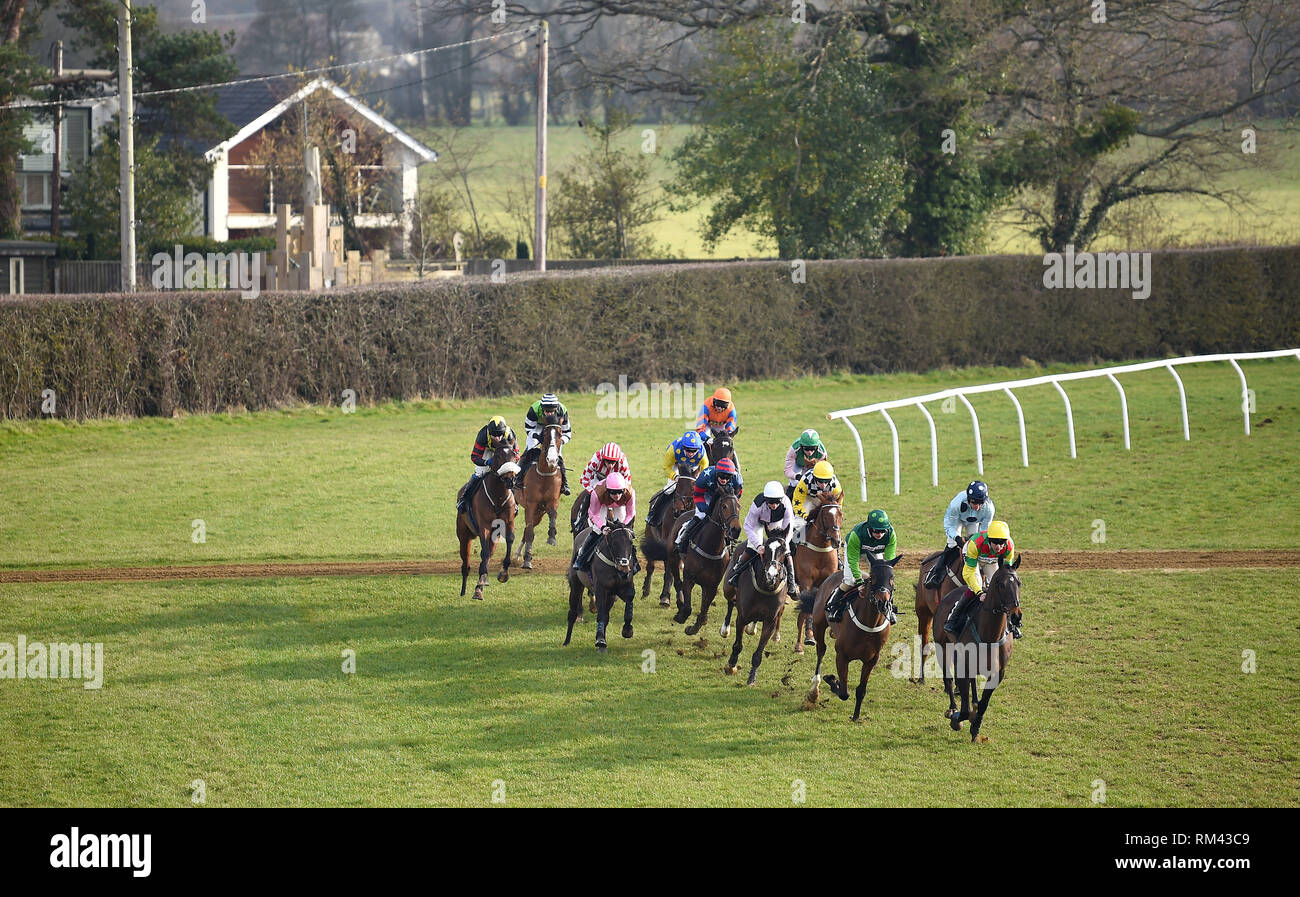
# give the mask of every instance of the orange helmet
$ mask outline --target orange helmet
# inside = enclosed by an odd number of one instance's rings
[[[718,402],[722,402],[729,406],[732,402],[732,395],[729,389],[724,387],[720,387],[715,390],[710,401]]]

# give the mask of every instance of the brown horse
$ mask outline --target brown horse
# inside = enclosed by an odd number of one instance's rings
[[[459,513],[457,519],[457,528],[462,564],[462,597],[465,593],[469,567],[469,548],[471,540],[477,537],[480,543],[480,560],[478,582],[472,597],[481,601],[487,581],[488,565],[496,543],[504,538],[506,544],[502,569],[498,577],[501,583],[507,582],[514,538],[514,520],[517,510],[513,489],[514,479],[519,470],[515,446],[499,446],[493,455],[489,470],[483,477],[471,501],[468,513]],[[462,487],[458,495],[459,501],[466,487]]]
[[[796,547],[793,560],[796,580],[800,593],[816,589],[827,578],[840,569],[839,547],[842,541],[843,512],[840,503],[834,500],[828,500],[817,508],[804,530],[802,539]],[[805,611],[801,604],[794,652],[802,654],[805,629],[809,624],[811,610]]]
[[[582,597],[584,591],[592,591],[596,604],[597,622],[595,646],[600,653],[606,653],[606,629],[615,597],[622,597],[625,603],[625,614],[622,638],[633,637],[633,602],[635,595],[634,573],[636,556],[633,530],[626,525],[612,521],[606,524],[592,559],[590,572],[579,572],[570,567],[568,578],[570,589],[568,624],[564,645],[570,644],[574,623],[582,616]],[[573,559],[586,537],[586,529],[575,540]]]
[[[836,663],[838,675],[826,675],[825,681],[835,695],[843,701],[848,700],[847,681],[849,662],[856,660],[862,661],[860,681],[856,690],[856,702],[852,720],[858,721],[869,675],[877,662],[890,633],[887,611],[894,589],[894,567],[903,557],[899,555],[889,561],[871,561],[870,574],[865,584],[860,584],[845,599],[848,603],[846,617],[832,634],[836,639]],[[814,707],[819,697],[820,671],[826,647],[825,635],[828,625],[825,609],[826,602],[835,585],[834,578],[828,578],[819,586],[811,621],[817,644],[817,664],[805,705]]]
[[[734,445],[735,436],[739,434],[739,428],[730,434],[719,432],[714,433],[712,440],[706,443],[706,449],[709,465],[712,466],[725,457],[729,458],[739,466],[738,459],[735,452]]]
[[[928,657],[934,653],[935,648],[931,641],[931,623],[934,618],[941,599],[951,588],[965,588],[965,583],[962,577],[962,568],[964,564],[964,556],[958,551],[938,589],[927,589],[925,584],[929,571],[942,558],[942,550],[926,556],[922,561],[918,580],[915,586],[915,611],[917,615],[918,634],[921,640],[920,669],[911,681],[918,683],[925,683],[925,665]]]
[[[652,575],[655,569],[656,560],[665,561],[677,517],[693,509],[693,491],[696,478],[694,465],[681,460],[675,466],[674,493],[664,500],[670,503],[662,510],[659,525],[652,527],[648,523],[643,533],[642,550],[647,559],[646,570],[641,593],[642,598],[648,597]],[[665,568],[659,601],[661,608],[670,606],[671,581],[670,576]],[[651,549],[648,545],[657,546]]]
[[[561,429],[560,424],[548,424],[543,428],[538,446],[540,452],[535,463],[530,465],[523,479],[515,484],[516,498],[525,515],[525,527],[516,558],[522,557],[521,569],[532,569],[534,529],[544,516],[550,517],[547,544],[553,546],[557,544],[557,512],[561,490],[561,461],[560,457]]]
[[[1020,614],[1020,582],[1017,571],[1023,556],[1018,555],[1010,566],[999,557],[997,569],[987,583],[985,597],[969,615],[958,637],[949,633],[942,627],[954,602],[963,592],[954,588],[944,596],[933,622],[934,638],[943,672],[945,690],[949,698],[948,716],[953,731],[960,731],[961,720],[971,719],[971,742],[989,740],[979,734],[990,697],[1005,676],[1015,642],[1007,628],[1007,616]],[[976,704],[977,675],[986,676],[985,687]],[[954,678],[961,697],[961,710],[957,711],[954,699],[953,684]]]
[[[728,603],[728,608],[720,633],[724,639],[729,635],[733,612],[737,612],[735,640],[730,658],[723,671],[730,675],[740,671],[737,663],[747,625],[762,624],[761,640],[751,659],[751,668],[747,684],[753,687],[769,639],[779,628],[786,601],[786,584],[785,561],[787,550],[784,538],[768,539],[743,573],[741,573],[734,586],[725,583],[723,591]]]
[[[716,498],[710,515],[696,528],[683,555],[678,555],[674,542],[669,541],[666,568],[672,576],[677,596],[678,611],[674,617],[674,622],[683,623],[690,617],[692,592],[698,583],[701,590],[701,606],[696,620],[683,631],[688,635],[695,635],[707,621],[707,614],[728,567],[732,547],[741,534],[741,523],[738,498],[728,489]],[[691,517],[689,513],[680,516],[674,525],[672,534],[675,540],[677,532]]]

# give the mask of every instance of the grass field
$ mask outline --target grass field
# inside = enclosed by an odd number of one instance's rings
[[[1247,166],[1225,178],[1222,188],[1240,190],[1251,203],[1235,209],[1194,197],[1160,197],[1141,226],[1097,240],[1094,249],[1237,243],[1287,244],[1300,242],[1300,145],[1293,132],[1262,131],[1257,154],[1247,157]],[[516,231],[502,211],[506,188],[530,185],[536,134],[531,126],[498,126],[472,129],[485,137],[480,170],[470,180],[476,199],[496,228],[509,236]],[[709,251],[698,233],[708,209],[701,207],[684,212],[664,211],[662,220],[652,228],[653,238],[683,258],[769,257],[775,253],[775,245],[748,231],[735,231]],[[689,134],[693,125],[636,125],[621,134],[615,143],[627,152],[640,151],[643,130],[648,127],[655,131],[654,177],[661,184],[672,176],[669,155]],[[548,131],[549,172],[553,178],[586,149],[588,137],[575,124],[555,124]],[[1003,215],[992,223],[984,248],[991,253],[1041,253],[1041,247]],[[421,168],[422,184],[438,175],[432,165]],[[423,137],[439,148],[426,132]]]
[[[458,595],[458,578],[442,576],[0,585],[0,640],[103,642],[104,688],[90,691],[71,681],[0,681],[8,750],[0,754],[0,805],[190,805],[192,782],[205,782],[208,805],[409,804],[488,805],[503,786],[506,804],[789,805],[798,778],[810,804],[1091,805],[1100,778],[1108,805],[1295,805],[1300,799],[1295,730],[1300,676],[1289,665],[1300,649],[1294,571],[1223,569],[1200,572],[1036,572],[1035,549],[1295,548],[1300,542],[1293,497],[1300,492],[1300,361],[1245,363],[1257,402],[1251,437],[1243,435],[1236,375],[1222,364],[1184,368],[1193,438],[1182,441],[1175,386],[1165,372],[1126,376],[1134,449],[1123,451],[1117,394],[1107,382],[1071,385],[1080,457],[1069,459],[1061,401],[1050,388],[1023,390],[1031,467],[1021,468],[1014,413],[1005,398],[979,397],[987,481],[1022,550],[1026,634],[990,707],[981,747],[947,728],[941,684],[915,685],[879,666],[868,689],[862,725],[849,723],[851,707],[829,697],[812,713],[799,709],[813,663],[791,654],[793,626],[763,665],[756,690],[723,676],[718,620],[689,640],[653,600],[636,605],[636,636],[596,655],[588,622],[562,650],[566,593],[560,576],[520,573],[476,603]],[[476,428],[498,408],[518,424],[529,397],[501,401],[392,403],[344,415],[339,408],[75,424],[45,421],[0,423],[0,568],[241,561],[453,557],[451,502]],[[737,444],[750,491],[777,474],[786,447],[804,426],[818,426],[849,483],[847,517],[862,519],[846,428],[823,420],[827,410],[954,385],[1029,375],[1034,369],[980,369],[909,375],[734,384],[743,429]],[[905,652],[916,629],[908,598],[918,557],[936,544],[942,506],[975,472],[968,416],[936,408],[942,486],[929,487],[928,431],[920,414],[897,414],[904,463],[902,496],[892,496],[888,427],[863,422],[872,504],[886,507],[900,529],[902,616],[891,641]],[[643,491],[660,482],[657,457],[681,420],[597,420],[592,393],[566,396],[578,434],[567,455],[575,466],[608,438],[622,442]],[[191,542],[192,520],[206,521],[206,543]],[[355,651],[356,674],[341,672],[345,650]],[[1246,650],[1255,652],[1258,673],[1242,672]]]

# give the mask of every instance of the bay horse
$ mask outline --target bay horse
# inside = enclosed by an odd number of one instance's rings
[[[690,616],[692,592],[697,584],[701,590],[701,606],[696,620],[683,631],[688,635],[695,635],[707,621],[707,613],[727,570],[733,545],[740,536],[741,524],[739,499],[728,489],[716,498],[710,514],[696,529],[683,555],[678,555],[673,541],[669,542],[666,568],[672,576],[677,596],[678,611],[674,617],[675,623],[685,623]],[[691,515],[684,514],[675,521],[672,533],[673,539]]]
[[[515,483],[517,500],[525,515],[525,527],[516,558],[522,557],[521,569],[532,569],[534,529],[544,516],[550,517],[547,544],[553,546],[557,544],[557,514],[561,488],[561,461],[560,457],[561,429],[560,424],[547,424],[542,431],[538,446],[539,454],[535,463],[530,465],[522,480]]]
[[[739,433],[739,427],[730,434],[723,432],[715,432],[711,441],[706,442],[706,449],[709,465],[712,466],[725,457],[729,458],[739,466],[738,459],[735,452],[734,445],[735,436]]]
[[[844,701],[848,699],[847,680],[849,663],[856,660],[862,662],[860,680],[856,690],[856,701],[852,720],[858,722],[868,679],[890,634],[887,612],[894,590],[894,567],[903,557],[899,555],[889,561],[870,560],[870,573],[866,582],[858,585],[845,599],[848,603],[845,617],[832,634],[836,640],[836,658],[837,674],[827,674],[825,681],[835,695]],[[819,697],[820,671],[826,647],[825,634],[829,625],[825,610],[827,600],[835,586],[835,579],[827,578],[818,589],[811,621],[817,644],[817,664],[805,705],[814,708]]]
[[[685,461],[679,461],[675,466],[674,491],[666,500],[669,504],[661,512],[659,525],[653,527],[647,524],[643,533],[642,550],[647,559],[646,570],[641,593],[643,599],[648,597],[652,575],[655,569],[656,560],[664,562],[671,544],[674,527],[679,516],[693,510],[693,492],[696,479],[695,466]],[[668,607],[670,603],[671,579],[665,567],[659,601],[660,607]]]
[[[754,686],[765,648],[772,635],[778,631],[786,602],[786,576],[785,569],[786,543],[784,538],[768,538],[760,550],[760,554],[752,559],[747,570],[739,575],[734,586],[724,584],[724,596],[729,604],[720,632],[724,639],[729,635],[733,612],[736,612],[736,635],[729,661],[723,669],[730,676],[740,670],[737,663],[747,625],[762,624],[761,640],[751,659],[751,667],[747,685]]]
[[[633,637],[633,602],[635,595],[634,575],[636,555],[632,528],[624,524],[611,521],[606,524],[592,559],[590,572],[574,570],[571,565],[568,575],[570,591],[567,633],[563,645],[569,646],[575,621],[582,615],[582,599],[584,591],[591,591],[595,597],[597,618],[595,647],[601,654],[607,650],[606,629],[615,597],[621,597],[625,603],[624,623],[621,634],[624,639]],[[575,539],[572,563],[589,530],[584,528],[581,539]]]
[[[1018,555],[1010,566],[999,557],[997,569],[987,583],[985,597],[970,613],[959,635],[954,636],[942,627],[960,591],[955,589],[945,595],[933,620],[934,638],[943,672],[945,690],[949,699],[948,719],[953,730],[960,731],[961,720],[970,719],[971,742],[989,740],[979,734],[991,695],[1005,676],[1015,642],[1007,628],[1007,615],[1020,613],[1020,582],[1017,571],[1024,555]],[[977,674],[987,677],[984,688],[976,703]],[[957,712],[953,690],[954,678],[961,697],[961,709]]]
[[[911,681],[923,684],[925,680],[925,666],[927,658],[936,651],[931,639],[931,625],[941,599],[952,588],[967,588],[962,576],[964,556],[960,550],[950,564],[938,589],[927,589],[925,584],[929,571],[942,557],[942,550],[928,555],[922,560],[918,579],[915,585],[915,610],[917,617],[918,634],[921,640],[920,669]]]
[[[468,512],[457,514],[457,528],[462,564],[462,597],[465,593],[469,567],[469,548],[471,540],[478,537],[480,544],[480,560],[477,585],[472,597],[476,600],[482,600],[487,580],[488,565],[496,543],[504,538],[506,544],[502,569],[498,577],[500,583],[508,582],[514,536],[514,518],[517,512],[513,488],[515,475],[519,472],[515,447],[503,445],[496,449],[491,460],[489,472],[485,473],[471,501]],[[466,487],[462,487],[458,494],[458,501],[462,497]]]
[[[825,580],[840,570],[839,548],[842,542],[843,513],[840,503],[834,500],[829,500],[819,506],[803,530],[803,537],[796,547],[793,560],[796,582],[801,594],[816,589]],[[798,615],[798,625],[794,651],[803,654],[804,634],[809,625],[812,608],[801,603]]]

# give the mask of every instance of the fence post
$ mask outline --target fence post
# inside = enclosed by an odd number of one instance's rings
[[[1130,440],[1129,419],[1127,407],[1126,395],[1122,386],[1119,382],[1113,375],[1108,373],[1106,376],[1115,386],[1119,392],[1120,397],[1123,420],[1124,446],[1126,450],[1130,450]]]
[[[1067,416],[1067,427],[1070,455],[1072,459],[1077,457],[1073,417],[1071,404],[1067,394],[1058,381],[1054,379],[1051,382],[1063,399]]]
[[[1241,394],[1242,398],[1242,407],[1245,423],[1245,434],[1250,436],[1250,421],[1249,392],[1246,379],[1244,373],[1235,359],[1229,358],[1229,362],[1236,371],[1240,379],[1242,390]]]
[[[975,410],[964,394],[958,392],[957,396],[965,406],[969,412],[972,419],[977,460],[977,470],[980,475],[984,474],[982,455],[982,444],[980,428],[978,418]]]
[[[1170,364],[1165,367],[1173,377],[1178,387],[1179,393],[1184,439],[1190,441],[1189,423],[1186,398],[1184,386],[1173,365]]]
[[[1022,455],[1022,463],[1025,468],[1029,466],[1027,451],[1027,442],[1025,424],[1022,408],[1018,400],[1010,389],[1004,389],[1005,394],[1010,398],[1014,405],[1017,412]]]
[[[918,402],[917,406],[925,417],[928,423],[930,432],[931,446],[932,487],[938,487],[937,441],[937,436],[935,424],[932,416],[925,407],[923,403]]]
[[[893,452],[894,470],[894,495],[900,494],[900,478],[899,445],[898,435],[896,427],[891,417],[886,409],[881,409],[881,412],[889,426],[891,431]]]

